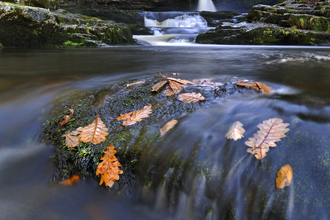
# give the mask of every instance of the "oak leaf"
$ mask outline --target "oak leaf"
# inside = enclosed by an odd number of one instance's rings
[[[200,101],[204,101],[205,100],[205,96],[204,98],[201,93],[191,92],[193,93],[183,93],[179,95],[178,96],[178,100],[182,101],[186,103],[196,102]]]
[[[70,178],[65,180],[64,180],[60,182],[59,183],[66,186],[71,185],[74,183],[79,181],[79,175],[75,175]]]
[[[98,114],[96,111],[96,119],[89,125],[85,127],[81,127],[76,130],[82,133],[79,135],[80,139],[80,142],[84,142],[85,143],[90,142],[93,144],[98,144],[101,142],[106,140],[105,136],[106,137],[109,133],[107,131],[109,130],[98,116]]]
[[[247,88],[250,88],[256,91],[261,91],[262,93],[269,94],[271,92],[271,88],[269,87],[265,84],[258,82],[251,82],[239,81],[241,82],[236,82],[236,85],[243,86]]]
[[[266,152],[270,151],[269,150],[269,147],[274,147],[278,146],[274,143],[282,140],[280,139],[286,137],[285,133],[291,129],[287,128],[286,127],[290,124],[288,123],[283,123],[283,120],[279,118],[271,118],[258,125],[259,131],[253,135],[255,136],[250,138],[249,139],[249,140],[245,142],[246,145],[250,147],[247,151],[252,154],[254,154],[257,159],[261,159],[266,156]]]
[[[119,170],[119,166],[122,166],[118,160],[115,156],[116,152],[113,145],[110,144],[110,145],[104,153],[104,156],[100,159],[103,160],[98,166],[96,171],[96,175],[101,175],[101,177],[99,185],[102,185],[103,183],[111,188],[116,180],[119,180],[119,174],[123,174],[123,170]]]
[[[238,139],[242,139],[240,138],[244,137],[245,129],[243,128],[243,124],[239,121],[235,121],[237,122],[234,122],[228,131],[226,135],[227,139],[233,139],[235,141]]]
[[[127,84],[126,88],[127,87],[131,87],[130,86],[141,84],[145,82],[143,81],[138,81],[133,83]]]
[[[68,148],[72,148],[78,146],[80,142],[80,137],[78,136],[81,132],[77,130],[76,130],[74,131],[73,131],[67,134],[62,135],[61,137],[66,137],[66,144]]]
[[[172,120],[171,120],[164,125],[165,126],[161,128],[160,131],[161,135],[160,133],[161,138],[163,136],[171,129],[176,125],[178,121],[174,119]]]
[[[291,184],[293,172],[292,169],[292,167],[288,164],[282,167],[281,167],[277,174],[276,183],[276,185],[277,189],[282,188],[286,187],[284,186],[289,186]]]
[[[126,120],[131,117],[131,116],[133,112],[129,112],[131,113],[122,114],[118,117],[115,119],[119,121],[122,120]]]
[[[129,118],[125,121],[124,121],[122,125],[125,126],[132,125],[138,122],[138,121],[142,121],[143,118],[146,118],[150,116],[148,115],[152,113],[152,106],[151,104],[147,106],[145,106],[141,109],[133,112],[130,118]]]
[[[64,119],[61,119],[60,123],[60,127],[57,129],[59,129],[67,123],[72,117],[74,113],[74,109],[70,106],[72,105],[67,105],[65,106],[69,107],[70,113],[71,111],[70,115],[66,115],[62,118]]]

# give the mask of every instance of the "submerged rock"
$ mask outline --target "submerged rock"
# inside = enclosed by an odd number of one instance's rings
[[[18,47],[31,48],[52,47],[81,46],[94,47],[106,44],[135,44],[130,31],[125,24],[117,24],[112,21],[104,21],[94,17],[83,16],[78,14],[71,14],[62,9],[52,12],[46,9],[19,5],[7,3],[0,3],[0,40],[4,47]]]

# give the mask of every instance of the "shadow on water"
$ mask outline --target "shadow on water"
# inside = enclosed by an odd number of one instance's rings
[[[0,186],[3,190],[0,194],[0,214],[6,219],[193,219],[329,219],[330,174],[329,123],[330,113],[329,78],[330,59],[328,48],[242,47],[206,47],[152,47],[119,47],[95,49],[23,50],[4,50],[0,52],[0,120],[1,124],[0,131]],[[50,117],[50,110],[59,107],[54,101],[57,97],[74,92],[101,87],[123,80],[136,79],[155,74],[159,71],[166,74],[176,71],[181,79],[210,78],[219,82],[246,79],[261,81],[272,87],[275,93],[268,96],[261,94],[235,94],[215,101],[212,106],[187,115],[181,119],[176,127],[167,134],[163,140],[156,143],[151,152],[142,155],[136,169],[136,192],[129,196],[116,195],[115,191],[100,186],[92,176],[67,188],[52,181],[54,147],[40,144],[38,140],[42,124]],[[268,152],[262,163],[246,152],[247,146],[243,143],[258,130],[257,125],[263,121],[278,116],[291,125],[287,136]],[[293,182],[289,187],[276,191],[275,180],[278,169],[288,163],[293,167]],[[229,126],[237,120],[241,121],[246,131],[244,138],[235,142],[224,138]]]

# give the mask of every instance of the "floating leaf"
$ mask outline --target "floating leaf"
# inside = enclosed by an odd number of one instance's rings
[[[119,170],[119,166],[122,166],[118,160],[115,156],[116,152],[113,145],[110,145],[105,152],[103,157],[100,159],[103,160],[98,166],[96,171],[96,175],[101,175],[101,177],[99,185],[102,185],[103,183],[111,188],[116,180],[119,180],[119,174],[123,174],[123,170]]]
[[[132,125],[139,121],[142,121],[143,118],[146,118],[150,116],[148,115],[152,113],[152,106],[151,104],[147,106],[145,106],[141,109],[133,112],[130,118],[129,118],[125,121],[124,121],[122,125],[125,126]]]
[[[236,82],[236,85],[243,86],[247,88],[250,88],[257,91],[261,91],[262,93],[269,94],[271,92],[271,88],[264,84],[259,82],[251,82],[239,81],[241,82]]]
[[[288,164],[282,167],[281,167],[277,174],[276,183],[276,185],[277,189],[282,188],[286,187],[284,186],[289,186],[291,184],[293,172],[292,169],[292,167]]]
[[[118,121],[122,120],[126,120],[131,117],[131,116],[133,112],[129,112],[131,113],[122,114],[118,117],[116,118]]]
[[[201,93],[191,92],[193,93],[183,93],[179,95],[178,96],[178,100],[182,101],[186,103],[196,102],[200,101],[204,101],[205,99],[206,98],[202,96]]]
[[[93,144],[97,144],[107,139],[105,138],[109,133],[107,132],[108,130],[105,125],[102,121],[98,116],[98,114],[96,111],[96,119],[89,125],[85,127],[81,127],[76,130],[82,133],[79,135],[80,139],[80,141],[85,143],[90,142]]]
[[[72,107],[70,106],[72,105],[67,105],[65,106],[69,107],[70,113],[71,111],[70,115],[66,115],[62,118],[64,119],[61,119],[60,123],[60,127],[57,129],[59,129],[67,123],[72,117],[74,113],[74,111]]]
[[[206,86],[217,87],[225,85],[225,83],[217,82],[213,82],[209,79],[194,79],[196,80],[191,81],[195,84],[199,86]]]
[[[80,142],[80,137],[78,136],[81,132],[77,130],[76,130],[74,131],[73,131],[67,134],[62,135],[61,137],[66,137],[66,144],[68,148],[72,148],[78,146]]]
[[[266,156],[266,152],[270,151],[269,150],[269,147],[274,147],[278,146],[274,143],[282,140],[280,139],[286,137],[285,133],[291,129],[287,128],[286,127],[290,124],[288,123],[283,123],[283,120],[279,118],[271,118],[271,119],[263,121],[263,123],[258,125],[259,131],[253,135],[255,136],[250,138],[248,138],[250,139],[244,143],[248,146],[251,147],[248,151],[250,153],[255,155],[257,159],[261,159]]]
[[[166,123],[164,127],[160,129],[161,137],[163,136],[171,129],[176,125],[178,121],[174,119]]]
[[[226,135],[227,139],[233,139],[235,141],[238,139],[242,139],[240,138],[244,137],[245,129],[243,128],[243,124],[239,121],[237,121],[233,123]]]
[[[154,91],[158,92],[160,88],[161,88],[168,82],[166,81],[162,81],[158,83],[157,83],[152,87],[152,91]]]
[[[144,83],[144,81],[138,81],[133,83],[127,84],[127,86],[125,87],[129,87],[135,85]]]
[[[74,183],[79,181],[79,175],[75,175],[70,178],[65,180],[64,180],[60,182],[59,183],[66,186],[71,185]]]

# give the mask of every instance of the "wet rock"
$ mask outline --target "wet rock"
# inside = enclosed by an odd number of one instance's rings
[[[239,15],[239,13],[231,11],[221,11],[213,12],[203,11],[199,13],[201,14],[200,15],[208,22],[208,26],[213,27],[217,26],[220,22],[231,22],[235,16]]]
[[[66,97],[59,98],[55,103],[56,107],[52,113],[53,117],[44,123],[43,132],[41,136],[42,141],[55,147],[54,162],[55,171],[53,179],[60,180],[78,174],[83,177],[91,176],[98,178],[95,174],[96,168],[99,163],[104,151],[110,144],[114,145],[117,152],[117,157],[123,166],[124,173],[121,177],[118,184],[115,184],[115,189],[125,194],[131,193],[136,179],[134,178],[138,163],[141,156],[149,153],[156,148],[159,143],[163,143],[166,139],[166,135],[160,138],[160,128],[167,122],[172,119],[180,120],[199,109],[210,107],[214,105],[214,100],[218,98],[223,98],[231,94],[248,93],[256,93],[255,91],[241,87],[229,82],[225,85],[212,87],[198,86],[189,86],[185,88],[183,92],[197,92],[202,94],[206,99],[206,101],[186,104],[178,100],[177,96],[166,97],[163,92],[165,88],[158,92],[151,92],[151,88],[154,84],[163,80],[161,77],[149,77],[142,79],[145,83],[127,87],[125,86],[132,81],[118,83],[95,91],[90,91],[82,92]],[[99,116],[109,130],[109,134],[104,142],[96,145],[89,143],[80,143],[78,147],[69,149],[65,144],[65,139],[60,136],[76,129],[79,127],[89,125],[95,118],[95,111],[97,111]],[[122,122],[115,120],[119,115],[141,109],[145,106],[152,103],[152,113],[150,117],[146,118],[132,126],[121,126]],[[64,106],[69,103],[75,111],[73,116],[68,123],[58,130],[60,120],[68,113],[68,108]],[[186,162],[183,160],[173,160],[173,167],[180,166]],[[156,172],[150,174],[150,180],[159,174]],[[176,131],[174,127],[169,133]],[[154,155],[154,160],[158,155]],[[176,176],[178,180],[180,176]]]
[[[0,3],[0,26],[2,27],[0,30],[0,40],[4,47],[18,47],[31,48],[54,47],[77,46],[94,47],[107,44],[135,44],[130,31],[125,24],[120,24],[110,21],[104,21],[97,18],[68,13],[63,9],[52,12],[46,9],[19,5],[7,3]]]

